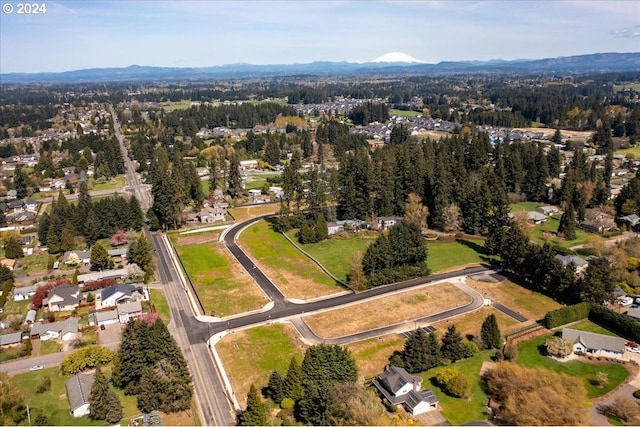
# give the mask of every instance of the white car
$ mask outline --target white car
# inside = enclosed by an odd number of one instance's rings
[[[32,371],[42,370],[43,368],[43,366],[41,365],[34,365],[30,367],[29,370]]]
[[[636,347],[627,347],[627,351],[635,353],[640,353],[640,348]]]

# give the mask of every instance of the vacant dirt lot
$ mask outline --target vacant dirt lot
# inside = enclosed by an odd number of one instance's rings
[[[305,321],[318,336],[325,338],[335,338],[371,329],[403,322],[410,322],[416,319],[467,304],[471,301],[470,297],[450,283],[442,283],[390,296],[386,296],[367,302],[356,304],[319,314],[305,317]]]

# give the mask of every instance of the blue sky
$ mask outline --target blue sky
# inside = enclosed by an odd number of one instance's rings
[[[100,67],[125,67],[133,64],[154,66],[195,67],[236,63],[268,64],[305,63],[316,61],[368,61],[389,52],[403,52],[425,62],[528,58],[532,59],[602,52],[640,52],[640,1],[549,1],[434,1],[366,1],[362,0],[338,1],[291,0],[285,1],[148,0],[144,1],[65,1],[29,0],[47,6],[45,15],[17,15],[18,1],[0,0],[3,10],[0,14],[0,73],[21,72],[51,72]],[[6,13],[7,3],[14,7],[12,13]]]

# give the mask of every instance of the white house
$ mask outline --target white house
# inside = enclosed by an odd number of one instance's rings
[[[43,300],[43,306],[45,306],[51,311],[71,311],[77,308],[81,298],[78,286],[74,286],[67,284],[63,284],[50,291],[45,300]]]
[[[403,368],[390,365],[377,379],[373,380],[373,384],[388,401],[395,405],[403,405],[407,411],[413,415],[418,415],[438,408],[438,399],[431,390],[421,390],[422,378],[418,377],[413,377]]]
[[[96,316],[96,322],[98,326],[106,325],[111,324],[117,323],[119,322],[117,310],[113,309],[112,310],[97,312],[95,318]]]
[[[110,307],[127,302],[134,301],[148,301],[149,299],[148,291],[142,287],[137,287],[131,284],[116,284],[103,289],[96,299],[96,306],[101,307]]]
[[[22,301],[30,299],[35,294],[38,287],[46,283],[47,282],[40,282],[30,286],[18,287],[14,288],[13,293],[13,297],[14,301]]]
[[[625,340],[622,338],[610,336],[567,328],[563,328],[562,333],[562,338],[572,344],[574,353],[586,353],[598,356],[604,356],[614,358],[619,358],[625,353]]]
[[[75,417],[80,417],[89,414],[89,409],[90,405],[89,400],[91,389],[94,379],[94,374],[78,374],[66,381],[67,396],[71,414]]]
[[[132,302],[118,305],[117,308],[118,318],[120,323],[126,323],[130,320],[138,318],[142,315],[142,307],[140,301],[136,301]]]
[[[559,211],[558,207],[556,206],[546,205],[548,206],[541,206],[537,208],[537,211],[542,214],[546,215],[551,216],[558,213]]]
[[[125,269],[114,269],[112,270],[106,270],[102,271],[83,274],[78,275],[78,283],[82,284],[93,281],[104,279],[111,279],[109,278],[120,279],[128,274]]]
[[[33,337],[39,336],[41,340],[58,339],[65,341],[69,341],[78,338],[79,330],[78,319],[74,317],[70,317],[63,321],[45,324],[38,322],[31,325],[30,336]]]

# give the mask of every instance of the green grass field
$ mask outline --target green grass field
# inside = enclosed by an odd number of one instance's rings
[[[575,377],[583,379],[585,387],[587,391],[588,398],[595,398],[606,394],[626,379],[629,374],[627,370],[621,365],[613,363],[604,363],[602,364],[588,363],[577,360],[572,360],[565,362],[559,362],[543,355],[544,348],[543,348],[545,341],[552,336],[548,335],[519,343],[519,352],[516,362],[520,365],[529,368],[543,368]],[[605,372],[608,376],[608,383],[601,388],[596,387],[592,382],[597,372]]]
[[[633,147],[616,151],[615,154],[619,154],[631,157],[635,159],[640,158],[640,146],[635,146],[637,147]]]
[[[56,341],[48,340],[42,341],[41,339],[40,345],[40,349],[39,354],[40,356],[48,354],[56,353],[60,351],[61,351],[62,345]]]
[[[484,240],[476,239],[458,239],[457,241],[451,242],[445,242],[431,241],[427,242],[428,253],[427,264],[433,274],[435,273],[474,263],[479,263],[487,261],[488,257],[484,252]]]
[[[108,190],[114,190],[119,189],[125,186],[126,180],[124,175],[118,175],[107,182],[101,183],[96,181],[92,179],[89,183],[89,189],[93,191]]]
[[[633,84],[614,85],[613,89],[615,93],[616,92],[627,90],[640,91],[640,83],[631,83]]]
[[[576,228],[576,239],[570,241],[558,238],[555,234],[557,231],[559,224],[559,218],[549,217],[545,223],[536,225],[533,227],[532,240],[540,244],[548,242],[552,245],[568,248],[579,245],[584,244],[593,239],[602,239],[601,236],[587,232],[579,228]]]
[[[161,108],[163,108],[166,112],[170,112],[176,110],[182,110],[186,109],[191,108],[192,104],[192,100],[180,100],[182,101],[172,102],[165,102],[161,103]]]
[[[596,333],[604,335],[613,336],[618,337],[618,335],[611,331],[599,325],[588,320],[585,320],[578,323],[568,326],[569,328],[584,331]]]
[[[324,267],[337,277],[345,281],[350,268],[350,262],[356,252],[365,252],[368,246],[375,240],[371,237],[362,237],[354,235],[347,238],[338,237],[311,244],[299,244],[301,248],[317,259]],[[297,230],[290,230],[287,234],[292,240],[297,242],[296,236]]]
[[[101,425],[108,425],[107,421],[100,421],[92,420],[87,416],[75,418],[69,413],[69,406],[66,394],[65,381],[70,377],[65,377],[59,374],[59,368],[50,368],[39,371],[20,374],[13,377],[12,381],[17,385],[25,399],[25,404],[29,405],[32,421],[40,414],[48,416],[48,425],[88,426]],[[123,405],[123,423],[126,423],[125,419],[139,413],[135,396],[125,396],[120,390],[114,389],[120,398]],[[51,390],[39,394],[35,392],[43,376],[49,376],[51,380]],[[20,425],[28,425],[26,418]]]
[[[303,278],[325,286],[329,290],[336,290],[340,287],[336,282],[327,275],[309,259],[288,242],[281,234],[274,231],[266,221],[259,221],[247,229],[240,235],[239,240],[244,247],[248,248],[252,255],[266,265],[277,271],[287,271]],[[282,284],[287,285],[289,281],[282,276],[279,280]]]
[[[261,308],[265,302],[264,298],[255,293],[245,292],[246,286],[255,286],[251,283],[235,279],[230,269],[229,262],[208,244],[188,246],[175,246],[178,252],[207,314],[214,312],[219,316],[227,316]]]
[[[453,425],[459,425],[473,421],[487,419],[486,408],[488,397],[484,389],[484,382],[480,377],[479,373],[483,362],[489,361],[491,356],[496,352],[487,350],[480,352],[472,358],[459,361],[444,367],[438,367],[425,372],[419,375],[423,378],[423,388],[431,389],[437,397],[442,408],[442,413],[447,420]],[[461,399],[452,397],[441,391],[439,387],[435,385],[435,377],[439,371],[448,367],[455,368],[468,378],[472,384],[469,395],[469,400]]]
[[[165,297],[162,291],[158,289],[150,289],[150,299],[161,319],[166,323],[170,322],[171,316],[170,309]]]
[[[416,117],[424,115],[420,112],[409,110],[389,109],[389,116],[393,116]]]
[[[367,247],[375,240],[375,235],[364,237],[355,235],[347,237],[336,237],[312,244],[299,244],[301,248],[310,254],[338,278],[345,280],[349,272],[351,259],[356,252],[365,252]],[[484,241],[479,239],[460,239],[453,242],[427,242],[428,253],[427,264],[433,273],[473,263],[479,263],[486,260],[483,250]],[[292,240],[297,241],[295,236],[298,230],[290,230],[287,234]]]

